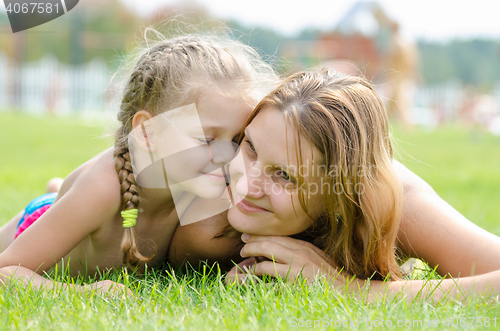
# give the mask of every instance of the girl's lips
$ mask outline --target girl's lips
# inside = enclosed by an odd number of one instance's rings
[[[225,177],[222,175],[216,175],[209,173],[200,172],[202,175],[207,176],[215,180],[225,181]]]
[[[251,203],[247,200],[245,199],[243,199],[237,203],[236,206],[242,211],[248,213],[255,213],[270,212],[269,210],[262,208],[256,205]]]

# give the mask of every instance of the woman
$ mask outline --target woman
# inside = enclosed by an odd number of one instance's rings
[[[379,97],[365,78],[345,76],[325,69],[314,72],[299,73],[290,77],[260,102],[248,120],[241,148],[242,159],[233,161],[230,168],[232,193],[237,205],[228,212],[228,221],[235,230],[244,233],[241,237],[244,245],[240,253],[245,260],[229,272],[228,277],[235,277],[238,268],[251,266],[251,274],[294,278],[300,274],[311,279],[322,274],[343,289],[346,281],[353,290],[368,283],[370,297],[403,291],[411,301],[425,287],[435,300],[448,294],[457,295],[462,299],[472,293],[495,292],[500,291],[500,239],[471,223],[436,195],[430,186],[393,159],[386,114]],[[223,216],[188,226],[178,227],[170,247],[169,258],[176,261],[191,253],[191,260],[235,254],[238,250],[227,235],[225,243],[212,239],[224,223]],[[404,281],[398,263],[409,257],[416,257],[424,260],[440,274],[464,278],[443,280],[438,282]],[[202,231],[206,237],[197,241],[184,239],[197,237]],[[254,257],[266,257],[264,261]]]

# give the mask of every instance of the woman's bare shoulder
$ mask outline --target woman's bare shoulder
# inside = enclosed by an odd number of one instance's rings
[[[404,255],[423,259],[433,268],[437,266],[437,270],[441,275],[450,274],[455,277],[459,275],[466,276],[474,273],[479,274],[499,270],[500,264],[500,238],[479,227],[467,219],[445,201],[422,179],[398,162],[394,161],[395,170],[404,187],[404,206],[398,236],[398,247]]]
[[[434,193],[434,191],[430,185],[418,176],[397,160],[393,160],[393,168],[397,176],[403,187],[405,195],[409,193],[415,193],[416,191],[420,191],[430,193]]]

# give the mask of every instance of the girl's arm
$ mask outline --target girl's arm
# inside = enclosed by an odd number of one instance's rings
[[[0,268],[0,284],[7,285],[14,278],[25,284],[41,290],[46,289],[60,288],[65,289],[72,289],[78,291],[96,290],[104,293],[106,292],[110,292],[119,296],[125,294],[131,296],[132,292],[123,285],[109,280],[99,281],[93,284],[87,285],[81,285],[61,283],[45,278],[29,269],[20,266],[5,267]]]
[[[0,255],[0,271],[2,283],[8,282],[13,276],[24,282],[31,281],[35,284],[40,285],[51,286],[49,280],[39,276],[57,263],[89,235],[100,228],[104,224],[115,217],[119,211],[120,205],[120,190],[116,174],[112,173],[113,168],[105,162],[96,162],[83,173],[79,177],[68,191],[32,225],[5,250]],[[98,161],[104,160],[100,157]]]
[[[168,257],[168,262],[176,266],[182,265],[185,261],[193,265],[197,265],[201,261],[208,261],[208,263],[218,262],[222,266],[229,265],[229,270],[233,265],[231,260],[242,260],[239,256],[239,251],[241,248],[241,242],[239,236],[235,237],[218,236],[225,227],[227,223],[227,211],[201,221],[185,225],[178,225],[174,233],[169,246]]]

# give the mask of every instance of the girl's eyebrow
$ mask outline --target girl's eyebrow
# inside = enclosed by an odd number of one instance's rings
[[[244,134],[244,138],[246,138],[251,141],[252,140],[248,132],[248,130],[249,129],[245,128],[243,134]]]
[[[203,132],[204,131],[208,131],[213,132],[220,131],[226,129],[222,126],[216,125],[202,125]]]

